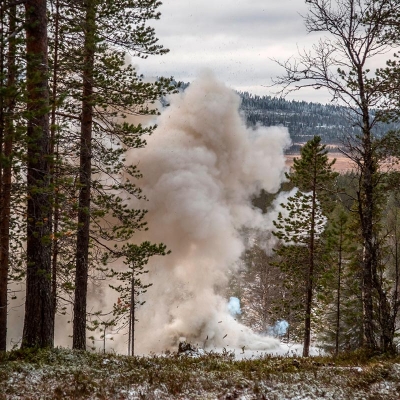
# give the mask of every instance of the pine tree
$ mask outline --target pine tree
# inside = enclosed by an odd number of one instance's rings
[[[135,316],[135,310],[140,306],[144,304],[144,301],[140,300],[140,295],[147,292],[152,283],[144,284],[140,278],[140,276],[149,272],[143,268],[148,264],[149,258],[155,255],[163,255],[167,254],[165,244],[155,245],[148,242],[144,242],[139,245],[131,244],[125,245],[123,249],[125,256],[124,264],[128,266],[128,270],[118,271],[111,270],[111,277],[116,279],[121,283],[118,285],[109,285],[118,292],[119,296],[116,304],[114,304],[114,317],[116,321],[120,323],[122,329],[128,326],[128,355],[135,355],[135,350],[134,344],[135,340],[135,323],[137,320]]]
[[[322,145],[320,137],[316,136],[305,144],[301,151],[301,157],[294,159],[293,170],[287,176],[292,183],[299,189],[294,196],[289,197],[287,204],[282,204],[283,208],[287,210],[288,216],[283,216],[281,212],[274,224],[277,230],[274,234],[285,243],[290,245],[277,249],[277,254],[284,258],[294,251],[303,253],[305,260],[303,275],[305,286],[304,298],[305,302],[304,319],[304,339],[303,356],[308,356],[311,338],[311,322],[314,292],[320,247],[320,237],[326,222],[323,212],[329,210],[332,185],[337,175],[331,168],[335,161],[328,162],[326,146]]]
[[[27,0],[25,4],[26,16],[26,48],[27,64],[26,68],[27,94],[27,189],[28,196],[27,213],[27,270],[25,316],[22,344],[23,347],[47,347],[53,345],[54,336],[53,309],[51,299],[51,231],[50,220],[51,216],[50,185],[50,169],[51,157],[49,143],[49,108],[47,48],[47,2],[43,0]]]
[[[16,5],[11,5],[7,3],[1,6],[0,15],[1,22],[0,51],[0,81],[1,85],[0,100],[0,350],[6,350],[7,334],[8,288],[10,237],[11,207],[11,196],[13,153],[14,129],[14,123],[13,118],[16,102],[16,44],[17,40],[16,23]],[[6,42],[8,47],[6,52]]]
[[[6,102],[0,106],[1,144],[0,148],[1,248],[1,281],[0,318],[7,320],[7,276],[16,257],[20,257],[14,272],[20,277],[26,275],[22,265],[25,261],[20,255],[21,246],[20,237],[27,241],[27,299],[23,346],[48,346],[52,344],[55,312],[65,312],[65,306],[76,301],[78,311],[74,313],[77,319],[76,347],[85,348],[87,278],[95,271],[104,279],[106,272],[104,261],[127,257],[125,244],[137,230],[146,229],[144,218],[146,211],[130,209],[127,204],[132,197],[141,198],[141,192],[135,183],[141,175],[135,166],[125,165],[125,151],[146,145],[143,136],[151,133],[155,127],[130,124],[126,117],[158,114],[153,102],[173,90],[171,80],[161,78],[155,82],[144,82],[131,65],[126,65],[126,55],[145,57],[151,54],[163,54],[168,51],[157,43],[154,30],[147,25],[148,21],[159,18],[159,2],[154,0],[142,1],[133,0],[101,1],[97,0],[75,1],[53,0],[49,2],[25,1],[27,50],[27,63],[17,63],[19,68],[27,68],[16,74],[17,80],[27,78],[27,95],[17,107],[22,109],[27,101],[28,109],[14,130],[23,134],[23,140],[15,141],[15,135],[8,135],[6,130],[12,127],[4,110],[12,110],[4,91],[14,70],[7,63],[5,51],[1,51],[1,100]],[[8,219],[9,167],[8,153],[11,144],[16,155],[13,167],[12,208],[15,212]],[[12,21],[10,9],[18,4],[10,1],[11,8],[3,2],[1,6],[3,28]],[[25,236],[19,218],[25,200],[28,204],[27,232]],[[10,40],[8,47],[12,49],[13,42],[22,26],[17,26],[17,34],[2,35]],[[3,323],[0,342],[6,341],[6,323]],[[10,238],[9,231],[15,227],[10,241],[11,253],[5,244]],[[75,259],[79,270],[75,271]],[[0,44],[8,46],[3,39]],[[74,274],[78,283],[74,285]]]
[[[97,0],[86,0],[84,3],[85,15],[84,30],[84,40],[82,82],[83,89],[82,94],[82,103],[80,149],[79,192],[78,225],[76,253],[75,293],[74,304],[73,339],[73,349],[86,349],[86,312],[89,254],[90,224],[91,180],[92,136],[93,114],[94,101],[93,97],[94,87],[93,79],[94,71],[94,56],[96,49],[96,22]]]
[[[1,63],[2,67],[0,97],[0,187],[0,349],[5,349],[7,338],[7,316],[9,301],[15,297],[15,290],[11,293],[9,284],[16,280],[21,280],[25,272],[25,260],[23,246],[27,236],[22,233],[26,230],[25,222],[19,216],[25,214],[26,198],[26,171],[23,171],[26,159],[26,122],[24,118],[24,73],[25,63],[20,60],[25,58],[23,30],[22,22],[23,16],[22,7],[15,4],[11,1],[2,2],[0,11],[2,15],[1,22]]]
[[[57,102],[55,114],[66,122],[57,125],[60,132],[56,137],[59,161],[55,166],[58,172],[57,189],[61,186],[65,188],[62,192],[57,190],[54,208],[64,197],[71,206],[67,211],[62,210],[54,220],[53,245],[53,288],[57,286],[55,273],[60,274],[59,281],[70,272],[71,257],[65,251],[66,257],[61,263],[66,266],[60,268],[61,255],[57,249],[64,250],[59,244],[59,240],[70,243],[71,233],[76,236],[76,263],[75,284],[65,282],[64,289],[74,288],[74,348],[85,348],[87,280],[91,269],[96,268],[102,275],[104,257],[122,257],[121,249],[108,246],[110,241],[122,243],[130,238],[136,230],[144,229],[144,210],[131,210],[125,205],[130,196],[140,197],[140,190],[134,182],[140,175],[135,166],[125,166],[124,154],[127,148],[141,147],[146,143],[140,136],[151,133],[154,128],[131,124],[124,121],[128,115],[156,114],[157,110],[148,106],[171,89],[169,79],[160,79],[154,83],[145,83],[131,65],[125,66],[126,51],[145,57],[149,54],[162,54],[167,51],[157,44],[153,29],[146,26],[146,20],[159,18],[159,14],[155,11],[160,3],[153,1],[144,2],[130,1],[115,2],[94,0],[83,3],[57,3],[61,18],[54,17],[54,24],[58,21],[63,24],[58,30],[54,27],[54,66],[57,62],[59,72],[57,79],[53,78],[53,97]],[[67,131],[71,141],[63,140],[61,133]],[[75,152],[81,155],[79,161],[72,157]],[[75,163],[79,163],[79,172],[74,169]],[[79,131],[80,145],[76,140]],[[64,218],[65,213],[73,224]],[[81,26],[86,26],[82,33]]]
[[[357,249],[359,227],[355,227],[355,222],[340,203],[330,215],[327,228],[324,233],[325,258],[327,267],[321,278],[319,298],[324,312],[323,332],[322,336],[326,348],[333,351],[336,356],[344,349],[357,348],[362,342],[357,342],[358,346],[350,346],[348,336],[351,336],[356,343],[356,338],[361,336],[354,334],[358,326],[358,332],[362,331],[362,324],[357,324],[362,318],[361,287],[354,278],[360,275],[361,270],[355,271],[359,261],[360,249]],[[349,318],[351,314],[351,326],[345,323]],[[346,333],[351,329],[351,334]]]

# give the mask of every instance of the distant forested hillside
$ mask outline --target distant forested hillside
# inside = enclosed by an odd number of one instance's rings
[[[282,125],[288,128],[291,136],[294,143],[305,143],[315,135],[319,135],[327,143],[338,143],[338,138],[346,133],[354,133],[356,128],[352,127],[345,118],[346,108],[333,105],[324,105],[316,103],[309,103],[305,101],[289,101],[282,98],[267,96],[258,96],[246,92],[244,93],[239,93],[242,99],[242,103],[241,107],[245,114],[249,125],[253,125],[260,124],[266,126]]]
[[[282,98],[267,96],[259,96],[244,92],[239,93],[242,99],[241,107],[246,117],[248,125],[252,126],[259,124],[266,126],[272,126],[281,125],[287,127],[294,144],[291,149],[292,152],[298,150],[299,144],[304,143],[311,139],[315,135],[320,135],[324,144],[340,145],[341,139],[349,134],[354,137],[359,131],[359,127],[349,122],[350,110],[346,107],[335,105],[325,105],[317,103],[311,103],[304,101],[289,101]],[[375,133],[379,135],[389,130],[397,127],[393,124],[388,125],[381,124],[375,128]]]

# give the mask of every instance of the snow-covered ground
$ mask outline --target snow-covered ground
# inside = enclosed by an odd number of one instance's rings
[[[267,350],[256,350],[236,348],[231,348],[228,346],[224,348],[206,348],[207,352],[211,351],[216,353],[223,354],[230,353],[235,357],[231,357],[236,360],[253,359],[261,358],[267,355],[277,356],[298,357],[302,356],[303,346],[299,344],[291,344],[281,343],[278,348]],[[310,356],[320,356],[325,354],[321,348],[315,347],[310,347]],[[199,349],[199,354],[201,355],[205,354],[204,349]]]
[[[247,400],[303,400],[320,399],[343,400],[399,400],[400,386],[400,358],[390,360],[378,359],[359,361],[355,356],[346,362],[338,363],[333,359],[319,357],[311,358],[270,357],[257,359],[266,352],[239,351],[234,357],[241,361],[234,361],[228,350],[220,349],[225,356],[213,354],[194,357],[179,356],[175,354],[135,358],[110,354],[103,355],[57,348],[38,352],[16,352],[3,355],[0,359],[0,399],[84,399],[181,400],[185,399],[210,400],[236,399]],[[294,350],[301,351],[300,347],[287,347],[289,354]]]

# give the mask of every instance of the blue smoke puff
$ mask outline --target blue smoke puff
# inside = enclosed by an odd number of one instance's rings
[[[230,297],[230,299],[228,305],[228,310],[232,316],[234,316],[240,314],[241,314],[240,300],[236,297]]]

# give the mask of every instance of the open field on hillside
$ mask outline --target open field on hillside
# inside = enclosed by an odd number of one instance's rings
[[[348,172],[352,170],[356,170],[355,164],[348,158],[341,153],[337,152],[329,152],[328,155],[330,161],[335,158],[336,162],[333,167],[334,170],[341,173]],[[291,154],[286,156],[286,163],[289,167],[293,165],[293,159],[300,157],[300,154]],[[399,165],[394,166],[394,165],[388,163],[383,169],[389,169],[387,168],[394,169],[398,170],[400,169]]]
[[[330,161],[335,158],[336,159],[336,163],[334,165],[334,170],[339,172],[343,172],[350,171],[355,168],[353,163],[346,157],[343,154],[339,153],[329,153],[328,156]],[[295,157],[297,158],[301,156],[298,154],[289,154],[291,155],[286,155],[286,159],[287,159],[286,163],[289,167],[293,165],[293,160]]]

